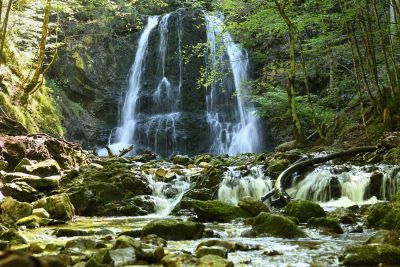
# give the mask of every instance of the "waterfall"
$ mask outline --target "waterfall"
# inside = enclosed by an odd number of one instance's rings
[[[240,201],[242,197],[249,196],[259,199],[269,191],[273,188],[273,184],[269,177],[265,176],[259,166],[253,167],[249,170],[242,171],[238,170],[234,167],[230,167],[229,170],[224,173],[222,182],[218,192],[218,200],[226,202],[230,204],[235,205]],[[268,201],[264,202],[269,205]]]
[[[247,53],[237,44],[236,45],[228,32],[224,32],[222,27],[223,23],[221,18],[204,13],[207,21],[207,45],[208,49],[207,82],[211,82],[207,89],[207,120],[211,129],[211,135],[214,140],[210,150],[212,153],[219,154],[227,153],[231,155],[236,155],[237,153],[250,152],[257,153],[262,150],[262,145],[260,133],[261,129],[259,119],[251,112],[245,109],[251,107],[244,99],[248,91],[247,83],[249,79],[248,74],[248,70],[249,62]],[[231,75],[227,75],[223,80],[223,85],[221,85],[220,76],[227,73],[231,70]],[[216,77],[214,73],[220,73]],[[236,94],[235,98],[231,97]]]

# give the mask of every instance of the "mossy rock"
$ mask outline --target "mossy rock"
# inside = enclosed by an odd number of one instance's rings
[[[148,212],[140,208],[135,205],[131,204],[127,204],[129,205],[123,206],[120,210],[121,214],[125,216],[134,216],[147,215],[148,213]]]
[[[291,164],[289,160],[287,159],[276,159],[271,161],[270,160],[269,166],[269,170],[271,174],[274,173],[279,173],[279,174],[289,167],[290,163]]]
[[[388,203],[378,203],[371,207],[369,214],[367,217],[367,226],[371,228],[372,227],[385,229],[392,230],[400,230],[400,203],[398,202]],[[396,199],[397,199],[399,192],[396,195]]]
[[[258,215],[262,212],[270,212],[269,208],[262,202],[260,200],[253,198],[255,197],[246,196],[241,199],[238,204],[239,207],[246,210],[254,217]]]
[[[211,154],[207,154],[203,155],[197,156],[194,162],[195,165],[197,165],[201,163],[201,162],[205,162],[210,163],[214,156]]]
[[[291,238],[308,237],[303,231],[299,229],[295,223],[286,217],[279,214],[266,213],[264,212],[257,216],[253,223],[252,228],[254,232],[258,235],[265,236],[263,235],[278,237],[287,238]]]
[[[26,240],[21,236],[17,230],[13,229],[9,229],[1,233],[0,234],[0,240],[7,241],[9,241],[12,245],[16,245],[27,244]]]
[[[328,218],[324,217],[316,218],[312,217],[314,218],[310,218],[307,222],[307,225],[312,227],[323,228],[325,231],[339,234],[343,234],[343,230],[340,225],[338,220],[335,218]]]
[[[326,217],[326,216],[325,212],[321,206],[313,202],[306,200],[305,200],[298,199],[293,201],[289,202],[284,211],[284,215],[296,217],[303,223],[307,222],[307,220],[313,217],[318,218],[322,217]]]
[[[186,155],[176,155],[173,159],[173,163],[175,164],[184,165],[190,162],[190,158]]]
[[[36,228],[46,226],[47,224],[43,218],[41,218],[35,215],[32,215],[27,217],[19,219],[16,223],[19,226],[25,225],[27,228]]]
[[[166,240],[189,240],[198,239],[202,237],[203,232],[206,226],[200,223],[190,222],[185,222],[179,221],[172,219],[156,219],[149,223],[144,226],[142,230],[141,236],[143,238],[151,234],[154,234]]]
[[[390,150],[384,155],[384,160],[385,160],[390,164],[400,164],[400,148],[394,148]]]
[[[239,218],[246,218],[251,217],[251,214],[247,211],[239,207],[231,205],[227,203],[218,200],[212,201],[206,201],[194,200],[192,204],[195,212],[197,214],[199,221],[208,222],[218,221],[219,222],[227,222]]]
[[[339,259],[343,260],[343,266],[377,266],[381,264],[385,265],[394,265],[398,266],[400,259],[400,248],[391,245],[383,244],[375,245],[368,244],[354,247],[346,248],[342,255],[341,255]]]
[[[259,156],[258,154],[254,163],[257,165],[263,164],[265,160],[268,156],[268,153],[267,152],[263,152],[259,154]]]

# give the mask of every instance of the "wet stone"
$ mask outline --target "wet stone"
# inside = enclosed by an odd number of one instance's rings
[[[68,237],[83,236],[87,236],[89,235],[88,231],[84,230],[74,229],[63,228],[56,230],[56,234],[55,232],[56,237]]]
[[[206,247],[200,246],[196,251],[196,257],[200,258],[207,255],[216,255],[221,257],[227,259],[228,255],[228,253],[227,249],[223,247],[215,246]]]
[[[112,249],[109,253],[111,258],[114,262],[114,265],[117,266],[133,265],[136,264],[137,258],[135,249],[131,247],[127,247],[129,248],[124,248],[113,250]]]

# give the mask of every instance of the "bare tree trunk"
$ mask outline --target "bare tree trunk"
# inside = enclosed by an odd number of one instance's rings
[[[294,45],[295,41],[294,36],[294,27],[290,20],[287,16],[284,10],[284,6],[286,5],[286,0],[282,8],[278,1],[279,0],[274,0],[277,8],[280,14],[286,23],[288,27],[289,31],[290,53],[290,69],[289,73],[287,91],[289,104],[289,108],[292,120],[294,126],[295,138],[296,142],[302,145],[307,144],[307,140],[301,130],[301,124],[299,119],[297,115],[295,101],[294,89],[295,75],[295,50]]]
[[[299,32],[297,31],[298,40],[300,51],[301,58],[302,62],[303,74],[304,81],[307,94],[307,97],[308,103],[310,107],[312,118],[314,126],[323,142],[325,139],[320,127],[319,126],[316,121],[315,114],[312,103],[310,93],[309,87],[306,70],[304,57],[303,48],[302,46]]]
[[[47,31],[49,19],[49,16],[51,8],[51,0],[47,0],[45,9],[45,13],[43,23],[42,34],[41,41],[39,47],[39,53],[38,60],[35,72],[29,84],[26,89],[27,93],[30,93],[35,87],[39,79],[41,72],[44,60],[45,50],[46,41],[47,37]]]
[[[7,27],[10,10],[11,10],[12,0],[9,0],[8,7],[7,6],[6,16],[5,16],[3,25],[2,30],[2,39],[0,49],[0,67],[2,63],[2,52],[4,47],[5,39],[6,39]]]

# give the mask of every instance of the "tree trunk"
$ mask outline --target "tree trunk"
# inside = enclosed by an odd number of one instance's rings
[[[290,69],[289,73],[287,91],[289,106],[289,110],[291,115],[294,128],[296,142],[302,145],[306,145],[307,141],[304,135],[301,130],[301,124],[299,119],[297,115],[295,101],[294,89],[295,75],[295,50],[294,45],[295,41],[294,36],[294,27],[293,25],[287,16],[284,10],[279,3],[278,0],[274,0],[274,1],[279,12],[282,17],[287,25],[289,30],[290,52]]]
[[[309,87],[306,70],[304,57],[302,43],[301,45],[301,40],[299,32],[297,31],[298,40],[300,51],[301,58],[302,62],[303,76],[306,90],[307,94],[307,98],[308,102],[311,112],[313,122],[314,126],[323,142],[325,141],[325,139],[321,129],[318,125],[316,121],[315,114],[312,103],[310,93]]]
[[[1,34],[2,39],[0,49],[0,67],[2,64],[2,54],[6,37],[7,29],[8,20],[10,11],[11,10],[12,0],[9,0],[9,3],[7,8],[6,15],[4,19],[3,27],[2,28],[2,36]]]
[[[356,154],[363,152],[371,152],[377,149],[375,146],[370,146],[366,147],[359,147],[320,157],[307,160],[294,164],[281,173],[277,179],[274,188],[269,192],[259,199],[263,202],[274,194],[277,199],[283,199],[287,203],[291,201],[291,197],[286,193],[284,186],[287,180],[293,173],[310,166],[328,161],[336,158],[348,156]]]
[[[41,41],[39,47],[39,53],[38,60],[35,72],[29,84],[26,89],[27,93],[30,93],[35,87],[39,79],[40,74],[42,69],[43,63],[44,62],[45,48],[47,36],[47,31],[49,20],[49,16],[51,8],[51,0],[47,0],[46,6],[45,9],[45,13],[43,23],[42,34]]]

